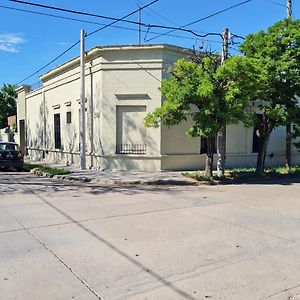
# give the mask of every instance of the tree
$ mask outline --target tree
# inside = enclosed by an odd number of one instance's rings
[[[213,172],[213,166],[214,142],[217,134],[223,124],[231,124],[236,123],[244,118],[245,114],[245,106],[248,100],[248,97],[239,97],[241,94],[238,87],[228,89],[230,86],[226,78],[233,64],[237,70],[237,65],[245,63],[244,58],[237,58],[220,68],[218,56],[211,55],[200,59],[197,63],[193,61],[187,61],[183,59],[177,61],[172,70],[170,80],[163,80],[161,90],[164,100],[163,104],[153,112],[148,114],[144,120],[145,126],[150,127],[157,127],[161,124],[172,126],[185,121],[189,118],[193,121],[192,126],[187,130],[187,134],[192,137],[203,137],[207,138],[207,153],[205,170],[205,174],[211,177]]]
[[[261,31],[256,34],[247,35],[245,42],[240,47],[240,49],[247,59],[254,65],[259,79],[252,96],[252,105],[255,109],[256,114],[253,118],[254,122],[258,129],[259,147],[256,170],[257,173],[262,173],[264,170],[267,147],[270,136],[274,128],[296,121],[299,108],[296,96],[300,96],[300,20],[293,21],[289,18],[274,24],[265,31]],[[240,69],[241,73],[245,71]]]
[[[17,92],[16,94],[15,86],[7,84],[4,84],[0,91],[0,128],[8,127],[7,126],[7,117],[12,115],[16,115],[17,111],[16,102]]]

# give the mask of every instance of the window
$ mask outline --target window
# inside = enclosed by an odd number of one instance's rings
[[[200,153],[201,154],[207,154],[207,138],[203,137],[201,137]],[[217,142],[215,137],[214,146],[214,153],[217,153]]]
[[[66,122],[67,124],[71,124],[72,120],[72,116],[70,111],[66,112]]]
[[[144,127],[143,120],[146,114],[146,106],[117,106],[117,110],[116,143],[116,154],[127,154],[146,155],[146,128]]]
[[[60,118],[60,114],[58,113],[59,114],[54,114],[54,133],[55,145],[55,149],[61,149],[61,133]]]

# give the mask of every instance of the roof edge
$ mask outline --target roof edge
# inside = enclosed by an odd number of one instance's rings
[[[190,49],[168,44],[147,44],[143,45],[117,45],[97,46],[89,50],[86,54],[85,60],[87,62],[101,55],[101,53],[109,51],[130,50],[134,50],[157,49],[161,49],[168,50],[179,53],[185,53],[191,51]],[[41,81],[45,82],[53,78],[58,75],[68,71],[80,65],[80,57],[78,56],[74,58],[39,76]]]

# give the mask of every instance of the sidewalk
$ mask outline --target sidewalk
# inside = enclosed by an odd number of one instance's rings
[[[181,171],[148,171],[150,172],[142,171],[130,170],[126,171],[116,170],[81,170],[72,166],[68,166],[38,161],[29,160],[25,160],[26,163],[35,164],[40,164],[51,167],[55,167],[67,169],[71,171],[71,173],[67,175],[59,175],[53,176],[53,178],[71,180],[75,181],[88,182],[98,184],[133,184],[156,185],[197,185],[197,181],[187,177],[183,176]]]

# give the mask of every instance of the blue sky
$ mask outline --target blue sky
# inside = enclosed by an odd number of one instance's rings
[[[8,9],[0,6],[0,17],[1,21],[0,34],[0,86],[4,83],[16,84],[50,61],[79,39],[80,28],[88,33],[98,29],[100,25],[72,21],[37,15]],[[188,27],[196,31],[221,33],[224,28],[228,27],[230,32],[243,36],[263,29],[286,17],[286,0],[253,0],[248,3],[216,16]],[[182,1],[160,0],[142,12],[142,22],[148,24],[156,24],[170,26],[184,25],[228,7],[243,2],[242,0],[219,0],[211,1],[189,0]],[[137,9],[137,2],[141,5],[149,3],[151,0],[112,0],[108,1],[90,0],[27,0],[32,2],[120,18]],[[86,47],[91,48],[97,45],[132,44],[136,44],[138,40],[137,26],[120,22],[116,25],[133,29],[107,28],[89,37],[86,42]],[[147,43],[167,43],[190,48],[203,45],[217,51],[222,47],[220,37],[214,36],[202,39],[185,32],[173,32],[174,36],[162,36]],[[82,19],[93,22],[102,23],[109,22],[98,18],[81,16],[48,10],[11,2],[7,0],[1,0],[0,5],[13,8],[22,9]],[[30,84],[37,82],[39,75],[79,54],[79,46],[77,46],[46,69],[27,80],[23,83]],[[298,20],[300,13],[300,6],[299,1],[293,0],[293,18]],[[137,15],[128,18],[137,22]],[[150,32],[146,38],[151,38],[156,35]],[[165,30],[152,29],[156,32],[165,32]],[[234,55],[235,49],[231,48],[230,52]],[[142,33],[142,41],[146,34]]]

